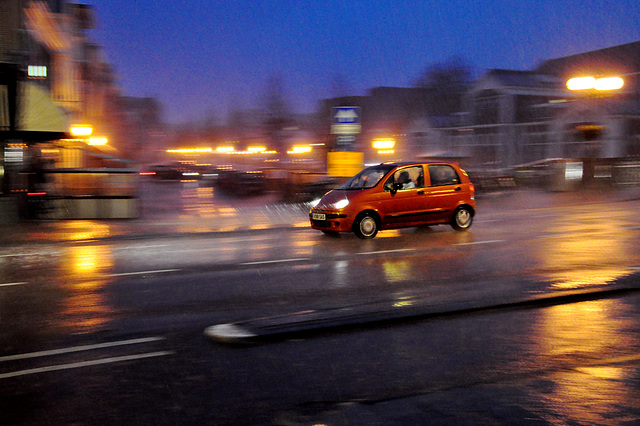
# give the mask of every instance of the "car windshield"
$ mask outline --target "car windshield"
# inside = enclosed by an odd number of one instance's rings
[[[384,165],[379,165],[370,167],[363,170],[348,181],[341,189],[362,189],[371,188],[377,185],[386,173],[394,167],[390,165]]]

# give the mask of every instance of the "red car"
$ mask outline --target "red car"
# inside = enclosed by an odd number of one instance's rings
[[[475,189],[466,172],[455,163],[433,162],[414,162],[410,163],[386,163],[366,168],[352,178],[344,185],[325,194],[312,208],[309,215],[312,228],[330,234],[341,232],[353,232],[359,237],[365,239],[373,238],[379,230],[437,224],[449,224],[455,229],[461,231],[466,230],[471,226],[476,208],[474,193]]]

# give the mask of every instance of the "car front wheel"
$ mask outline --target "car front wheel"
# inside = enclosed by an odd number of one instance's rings
[[[471,227],[473,219],[473,213],[469,208],[464,206],[459,206],[456,210],[452,218],[451,225],[455,230],[459,231],[463,231],[468,229]]]
[[[366,213],[361,216],[356,220],[354,228],[354,232],[359,238],[366,239],[370,239],[375,237],[378,231],[378,224],[375,218],[371,214]]]

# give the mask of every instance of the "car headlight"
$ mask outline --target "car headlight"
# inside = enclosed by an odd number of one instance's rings
[[[337,209],[341,209],[345,207],[349,204],[349,200],[348,199],[344,199],[337,202],[332,206]]]

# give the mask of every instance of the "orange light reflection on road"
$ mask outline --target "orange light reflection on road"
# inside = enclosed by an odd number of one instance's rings
[[[59,232],[64,240],[69,241],[79,241],[93,239],[104,238],[111,235],[110,225],[88,220],[73,220],[71,221],[64,221],[59,224],[59,231],[52,231],[55,232]]]
[[[385,277],[388,282],[399,282],[409,280],[414,278],[414,269],[409,261],[405,260],[389,260],[382,263],[383,270]]]
[[[609,221],[590,222],[586,230],[584,223],[577,220],[571,220],[560,223],[546,231],[556,236],[541,239],[537,256],[541,259],[543,276],[550,282],[552,287],[558,289],[574,289],[597,285],[603,285],[625,276],[630,275],[632,271],[625,267],[617,265],[618,260],[625,258],[625,242],[630,241],[632,235],[617,223],[614,217]]]
[[[635,354],[638,342],[624,331],[628,328],[625,318],[633,318],[634,312],[619,299],[602,300],[555,306],[541,310],[541,317],[532,334],[536,352],[548,359],[546,365],[556,365],[555,371],[549,374],[549,378],[555,384],[537,398],[545,407],[542,412],[552,412],[569,423],[582,424],[610,424],[610,414],[617,412],[617,407],[633,406],[637,404],[637,393],[632,380],[626,379],[633,374],[634,369],[622,364],[608,363],[607,360]],[[598,358],[602,359],[602,364],[598,365]]]
[[[102,289],[108,282],[103,276],[113,265],[112,255],[109,247],[88,245],[89,246],[77,246],[69,248],[68,257],[65,262],[69,278],[64,287],[68,295],[64,303],[66,308],[62,311],[63,321],[63,326],[69,329],[74,333],[85,333],[90,332],[107,322],[112,318],[114,311],[107,303]]]

